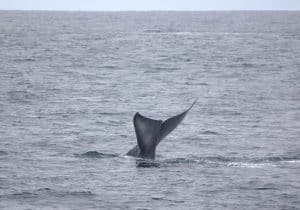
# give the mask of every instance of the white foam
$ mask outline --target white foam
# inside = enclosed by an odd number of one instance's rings
[[[275,165],[270,163],[252,163],[236,162],[231,162],[233,163],[228,163],[227,166],[232,167],[250,168],[263,168],[268,167],[272,166],[270,167],[275,167]]]

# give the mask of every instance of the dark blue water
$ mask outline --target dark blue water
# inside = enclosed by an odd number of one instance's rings
[[[123,12],[118,13],[90,12],[2,12],[0,14],[0,209],[299,209],[300,202],[300,12]],[[136,142],[132,119],[136,111],[148,117],[162,120],[186,110],[197,97],[198,101],[180,126],[158,145],[156,161],[152,164],[137,161],[124,155]]]

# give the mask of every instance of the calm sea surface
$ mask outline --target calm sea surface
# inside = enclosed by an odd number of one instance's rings
[[[0,209],[300,209],[300,12],[89,12],[8,12],[0,11]],[[145,116],[162,120],[184,111],[198,97],[198,101],[180,126],[157,147],[156,163],[151,165],[138,165],[135,159],[124,155],[137,143],[132,121],[133,115],[138,111]]]

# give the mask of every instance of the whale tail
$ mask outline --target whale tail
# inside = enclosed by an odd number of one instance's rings
[[[186,115],[193,106],[197,101],[196,99],[193,104],[187,110],[182,113],[168,119],[163,122],[160,120],[154,120],[143,116],[138,113],[135,114],[133,121],[135,129],[138,144],[129,151],[127,155],[136,157],[140,157],[146,159],[154,159],[156,147],[162,139],[166,137],[170,133],[180,124]]]
[[[140,157],[146,159],[154,159],[156,146],[157,145],[162,122],[161,120],[155,120],[144,117],[138,113],[136,113],[134,117],[134,124],[137,140],[138,146],[140,149]]]
[[[161,124],[160,136],[160,140],[162,140],[164,138],[176,128],[182,121],[185,117],[186,115],[191,109],[197,101],[197,98],[193,103],[187,110],[180,114],[173,117],[169,118],[163,122],[162,126]]]

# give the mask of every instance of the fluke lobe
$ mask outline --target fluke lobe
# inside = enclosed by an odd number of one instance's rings
[[[197,100],[195,100],[193,104],[187,110],[180,114],[170,118],[164,121],[147,118],[143,116],[137,112],[134,116],[133,121],[136,135],[137,139],[137,145],[130,150],[126,155],[146,159],[155,159],[155,153],[156,147],[163,138],[164,138],[176,128],[184,118],[191,109]]]

